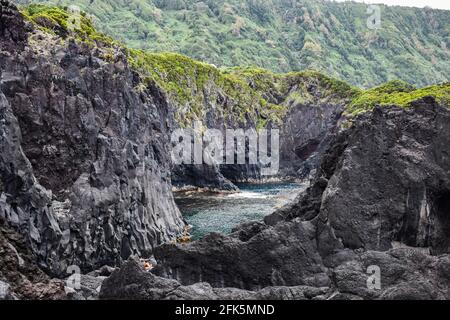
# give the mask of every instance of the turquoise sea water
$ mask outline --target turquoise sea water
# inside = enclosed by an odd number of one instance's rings
[[[192,227],[191,233],[194,239],[198,239],[211,232],[220,232],[226,234],[231,232],[232,228],[241,223],[253,220],[260,220],[265,216],[292,200],[304,189],[304,185],[296,183],[268,183],[266,184],[248,184],[238,185],[241,191],[240,193],[226,194],[200,193],[177,193],[175,199],[186,220]]]

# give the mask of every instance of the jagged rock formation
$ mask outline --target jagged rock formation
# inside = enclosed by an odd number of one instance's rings
[[[302,285],[294,285],[268,286],[261,289],[245,290],[234,287],[214,286],[206,282],[198,282],[189,284],[158,276],[143,270],[142,266],[134,261],[128,262],[103,282],[100,294],[100,299],[146,299],[150,300],[169,299],[198,299],[241,300],[245,299],[306,300],[349,300],[372,299],[401,300],[423,300],[450,299],[449,281],[450,259],[448,255],[436,257],[424,254],[412,248],[398,248],[385,252],[369,251],[362,253],[350,251],[341,251],[334,256],[335,267],[328,269],[331,281],[329,285],[324,287],[318,287]],[[374,287],[368,287],[369,278],[372,274],[367,272],[370,266],[379,266],[381,271],[381,290]]]
[[[323,291],[319,298],[332,299],[450,299],[450,279],[447,272],[450,266],[449,229],[449,153],[450,111],[430,97],[417,101],[409,111],[395,107],[379,108],[356,119],[351,127],[336,136],[324,156],[310,188],[292,204],[267,217],[264,222],[246,223],[229,236],[212,234],[199,241],[188,244],[164,245],[154,250],[158,264],[153,273],[157,276],[176,280],[169,291],[161,294],[160,298],[170,298],[172,290],[181,290],[186,294],[178,298],[196,297],[196,288],[206,282],[214,288],[206,295],[210,298],[236,297],[234,289],[226,289],[230,296],[219,296],[216,291],[227,287],[250,290],[248,297],[254,297],[264,286],[268,292],[296,292],[289,289],[307,285]],[[128,296],[131,285],[126,267],[106,280],[102,288],[103,296],[117,298]],[[367,286],[369,266],[376,266],[380,270],[381,288]],[[134,293],[143,298],[152,298],[145,295],[146,290],[155,290],[153,284],[144,281]],[[271,293],[270,298],[278,298],[278,293]]]
[[[182,183],[232,190],[236,187],[229,179],[241,180],[260,177],[259,167],[250,165],[223,168],[206,166],[170,168],[169,149],[169,135],[177,126],[179,102],[157,81],[142,82],[142,75],[129,66],[130,58],[120,47],[100,42],[94,45],[78,33],[74,35],[49,17],[42,16],[32,23],[26,21],[12,4],[1,1],[0,101],[2,113],[1,168],[1,222],[21,230],[42,268],[59,276],[66,276],[66,268],[74,263],[87,272],[105,264],[117,265],[132,255],[149,256],[155,245],[171,240],[184,231],[184,222],[173,200],[170,180],[180,174]],[[231,81],[220,74],[217,83],[211,82],[204,92],[203,121],[209,127],[224,128],[224,121],[231,127],[256,127],[261,119],[270,126],[287,107],[293,110],[291,124],[300,119],[313,127],[306,139],[327,141],[323,138],[337,122],[336,116],[343,107],[342,96],[354,89],[340,82],[343,92],[335,92],[328,87],[336,83],[321,75],[313,73],[294,75],[281,79],[284,96],[280,96],[275,87],[264,91],[264,96],[271,104],[270,108],[262,108],[266,103],[252,74],[247,84],[240,80],[235,85],[239,90],[231,94],[217,84]],[[259,71],[254,75],[263,77],[263,86],[271,85],[274,75]],[[281,141],[283,152],[292,153],[296,143]],[[316,112],[307,117],[309,104],[322,100],[329,102],[317,105]],[[294,156],[284,162],[287,174],[295,174],[296,169],[290,169]],[[299,137],[298,127],[291,125],[285,135]],[[218,73],[217,69],[206,67],[210,76]],[[243,102],[258,103],[254,110]],[[314,148],[308,148],[307,153],[316,154]],[[309,85],[306,91],[302,91],[306,81]],[[310,156],[303,151],[301,158]],[[81,25],[90,32],[89,25]]]
[[[343,120],[342,115],[346,104],[343,100],[342,103],[323,103],[301,104],[293,106],[286,115],[284,124],[281,130],[280,168],[281,168],[279,175],[304,179],[313,175],[319,164],[322,156],[328,147],[334,136],[337,132],[339,125]]]
[[[327,288],[319,288],[304,286],[288,287],[269,287],[256,291],[252,291],[235,288],[212,287],[209,283],[204,282],[183,286],[178,281],[157,276],[149,272],[145,272],[139,264],[135,261],[131,260],[125,264],[120,270],[113,273],[106,281],[102,287],[101,296],[104,299],[137,299],[160,300],[165,299],[169,300],[188,299],[202,300],[211,299],[231,299],[235,300],[250,299],[294,299],[299,300],[304,299],[319,298],[327,292]]]
[[[252,290],[268,286],[281,286],[306,285],[320,287],[327,286],[329,282],[328,277],[322,267],[322,261],[315,248],[313,227],[309,222],[293,221],[292,222],[278,225],[273,228],[266,228],[248,239],[236,238],[213,233],[190,245],[184,246],[176,246],[166,245],[159,247],[155,250],[155,257],[160,263],[156,268],[155,273],[162,276],[176,279],[185,284],[190,284],[201,281],[209,282],[212,286],[219,287],[226,286]]]
[[[83,271],[91,271],[104,265],[120,265],[131,256],[147,257],[154,255],[159,262],[150,274],[131,260],[102,284],[101,298],[290,298],[294,299],[413,298],[436,299],[449,298],[449,197],[449,136],[448,85],[414,91],[403,86],[390,98],[393,84],[364,93],[340,82],[313,72],[276,75],[262,70],[236,69],[223,73],[216,68],[174,55],[156,57],[102,42],[104,38],[86,39],[91,33],[70,35],[70,31],[44,14],[32,23],[26,22],[13,5],[0,0],[0,247],[7,258],[0,265],[0,286],[4,298],[59,297],[60,285],[39,272],[34,279],[29,273],[37,268],[31,261],[54,276],[65,277],[68,265],[79,265]],[[166,244],[184,231],[185,224],[173,200],[171,179],[174,175],[169,161],[170,133],[182,125],[178,122],[184,114],[186,121],[201,120],[209,127],[223,129],[230,126],[281,127],[282,176],[315,174],[309,189],[292,204],[267,217],[264,222],[253,222],[240,226],[229,236],[212,234],[197,242],[186,244]],[[232,181],[259,176],[258,168],[248,166],[227,168],[179,167],[179,177],[210,186],[233,189]],[[82,297],[74,293],[68,298],[96,298],[103,277],[100,273],[83,276]],[[380,266],[383,286],[381,290],[367,288],[367,267]],[[367,112],[344,126],[342,114],[355,96],[361,98],[352,103],[350,113]],[[410,110],[394,107],[370,109],[378,99],[386,103],[391,98]],[[156,66],[163,65],[162,74],[144,73]],[[183,59],[187,72],[178,72],[177,59]],[[427,97],[409,104],[430,91],[437,97]],[[176,88],[179,79],[187,80],[186,87]],[[23,283],[14,279],[23,279],[25,293],[14,285]],[[21,270],[23,259],[31,269]],[[26,289],[30,284],[37,284],[37,289]],[[180,107],[187,107],[187,113],[180,113]]]
[[[64,284],[61,280],[52,280],[42,271],[38,267],[35,261],[35,257],[29,249],[22,236],[10,229],[0,225],[0,300],[31,299],[65,299]]]
[[[279,150],[277,150],[279,157],[279,169],[276,174],[267,176],[261,175],[261,164],[255,164],[234,165],[224,164],[219,166],[201,165],[179,165],[174,167],[172,173],[172,183],[178,187],[189,186],[223,190],[236,190],[235,183],[253,181],[264,181],[265,179],[286,180],[298,179],[305,180],[313,175],[320,162],[321,157],[328,147],[331,140],[337,132],[339,125],[343,120],[342,114],[348,101],[339,101],[324,102],[318,97],[313,101],[306,103],[301,103],[284,98],[282,102],[288,111],[283,116],[280,125],[270,123],[266,129],[274,128],[280,130]],[[230,128],[256,128],[256,123],[239,124],[239,122]],[[213,114],[207,114],[203,123],[211,123],[210,118],[217,116]],[[224,121],[220,118],[214,120],[211,128],[219,128],[223,127],[213,123]],[[320,96],[318,88],[311,88],[311,92]],[[223,137],[226,137],[225,129],[221,129]],[[248,142],[245,149],[248,154]],[[298,89],[293,87],[292,92]],[[226,108],[224,105],[217,108]],[[225,143],[222,149],[226,150]],[[206,105],[204,109],[209,109]]]
[[[430,97],[415,102],[414,107],[408,110],[395,109],[383,110],[379,108],[369,115],[361,116],[355,126],[340,136],[322,162],[317,178],[305,197],[292,207],[275,214],[268,221],[279,215],[319,221],[325,233],[331,228],[335,236],[343,246],[354,249],[360,248],[376,250],[386,250],[392,247],[392,242],[400,242],[410,246],[429,248],[433,254],[449,253],[449,224],[450,178],[448,174],[450,169],[449,147],[450,143],[449,111],[438,104]]]
[[[0,0],[0,33],[2,41],[0,43],[0,48],[7,51],[23,49],[27,37],[24,31],[25,26],[22,18],[20,13],[16,9],[9,1],[5,0]]]
[[[135,254],[141,256],[149,255],[155,245],[171,240],[183,232],[185,224],[171,194],[170,169],[168,146],[170,128],[165,120],[169,111],[163,95],[156,86],[141,87],[137,76],[130,68],[124,55],[119,51],[113,52],[112,60],[107,59],[101,46],[93,47],[85,43],[62,38],[31,28],[13,6],[2,0],[0,22],[0,62],[1,78],[0,93],[1,141],[0,171],[1,175],[0,222],[20,231],[35,254],[40,266],[54,274],[64,276],[69,265],[78,265],[84,270],[91,270],[104,264],[115,265]]]
[[[280,129],[280,135],[280,170],[269,178],[262,173],[260,162],[256,164],[250,163],[246,158],[246,164],[222,165],[213,166],[191,165],[175,166],[172,175],[174,184],[178,186],[193,185],[199,187],[207,187],[233,189],[232,183],[253,180],[263,180],[267,178],[284,179],[306,178],[317,165],[317,159],[325,149],[345,107],[359,94],[360,90],[340,81],[313,71],[297,72],[286,74],[275,74],[266,70],[255,68],[234,68],[222,70],[210,65],[190,59],[184,56],[170,53],[154,54],[131,50],[130,57],[132,64],[143,76],[155,80],[167,93],[169,102],[174,106],[174,127],[197,127],[200,134],[205,128],[219,130],[225,141],[227,129],[240,130]],[[246,143],[247,152],[249,147]]]

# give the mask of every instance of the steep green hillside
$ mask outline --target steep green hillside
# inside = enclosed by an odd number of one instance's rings
[[[415,100],[428,96],[432,96],[443,105],[450,105],[450,82],[419,89],[409,83],[399,80],[390,81],[380,86],[366,90],[361,90],[335,78],[313,71],[278,73],[255,67],[218,68],[213,65],[195,60],[176,53],[154,53],[138,49],[130,49],[96,30],[87,16],[83,12],[79,29],[69,30],[68,25],[70,17],[65,9],[38,4],[22,7],[22,14],[44,32],[58,35],[64,39],[71,38],[100,48],[104,54],[105,60],[114,60],[115,48],[119,47],[125,53],[130,64],[140,75],[144,88],[146,82],[154,82],[166,92],[176,107],[175,116],[180,125],[187,125],[198,119],[204,119],[207,113],[214,109],[221,118],[234,124],[250,122],[260,127],[266,126],[268,122],[281,125],[284,115],[292,105],[313,105],[329,103],[346,105],[346,114],[352,116],[371,110],[377,105],[397,105],[406,108]]]
[[[372,30],[367,27],[367,5],[354,3],[336,3],[318,0],[155,0],[32,0],[15,0],[20,3],[45,2],[61,5],[76,4],[93,16],[101,30],[135,48],[141,48],[154,52],[168,51],[181,53],[195,59],[221,66],[255,66],[278,72],[286,72],[312,69],[329,74],[361,87],[370,87],[395,79],[401,79],[421,87],[450,80],[450,27],[450,11],[382,6],[381,18],[382,29]]]

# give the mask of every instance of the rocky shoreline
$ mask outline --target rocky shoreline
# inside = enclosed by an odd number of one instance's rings
[[[157,244],[175,239],[184,232],[185,224],[171,194],[169,142],[170,128],[165,120],[169,107],[165,102],[163,94],[157,87],[149,85],[145,90],[139,90],[137,74],[129,67],[123,52],[117,51],[114,62],[106,62],[102,46],[93,49],[90,45],[73,40],[61,41],[60,37],[32,27],[8,1],[1,1],[0,57],[1,83],[0,89],[1,129],[2,135],[0,169],[2,181],[0,203],[2,223],[20,231],[34,254],[40,267],[54,276],[65,277],[69,266],[76,265],[85,273],[106,265],[119,265],[131,255],[147,256]]]
[[[424,99],[409,111],[396,108],[378,108],[371,114],[360,117],[353,127],[337,136],[324,156],[319,169],[309,188],[293,203],[265,218],[265,222],[250,222],[239,227],[230,235],[212,234],[196,242],[185,244],[166,244],[155,249],[155,257],[158,264],[149,274],[131,260],[103,283],[100,297],[107,299],[381,299],[449,299],[450,290],[450,259],[446,228],[447,207],[442,202],[449,201],[450,197],[442,197],[449,189],[449,177],[443,172],[449,172],[448,139],[450,111],[436,104],[433,99]],[[380,268],[381,288],[371,288],[368,284],[370,267]],[[381,215],[373,214],[373,196],[377,199],[376,206],[386,206]],[[420,185],[427,191],[428,197],[423,199],[423,189],[415,191],[410,187]],[[359,198],[343,207],[339,201],[352,201],[353,196]],[[383,180],[374,179],[374,169],[377,177],[384,177],[383,172],[390,172]],[[430,213],[423,217],[422,207],[430,208]],[[357,193],[353,188],[367,188],[366,192]],[[391,202],[394,195],[404,199]],[[418,149],[419,142],[427,147]],[[435,212],[443,207],[444,213]],[[376,182],[383,184],[378,190]]]
[[[430,95],[417,100],[409,107],[379,106],[349,120],[344,113],[348,98],[337,99],[314,78],[311,83],[290,83],[289,94],[305,91],[310,99],[296,101],[267,92],[268,100],[287,110],[280,129],[281,145],[280,174],[272,179],[310,179],[309,187],[290,204],[259,221],[249,222],[236,227],[230,235],[213,233],[198,241],[188,242],[187,225],[174,201],[173,191],[191,187],[237,193],[236,181],[266,182],[256,166],[172,166],[170,159],[170,134],[181,126],[176,120],[176,110],[180,107],[157,82],[142,80],[142,75],[131,65],[125,49],[111,44],[93,44],[70,35],[46,30],[44,26],[56,27],[43,18],[38,26],[27,19],[7,0],[0,1],[0,299],[367,299],[450,299],[450,111],[448,105]],[[224,127],[225,117],[217,111],[234,108],[220,87],[213,84],[203,94],[203,120],[207,125]],[[72,289],[68,278],[73,270],[80,272],[78,288]],[[372,270],[379,271],[381,286],[371,280]],[[255,125],[251,109],[244,117],[248,118],[247,126]],[[243,125],[241,118],[234,125]]]

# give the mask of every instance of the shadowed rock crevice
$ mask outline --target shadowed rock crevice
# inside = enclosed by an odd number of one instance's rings
[[[436,195],[434,200],[431,205],[430,219],[433,220],[430,232],[432,234],[430,240],[433,254],[441,254],[450,252],[450,191],[444,191]]]

